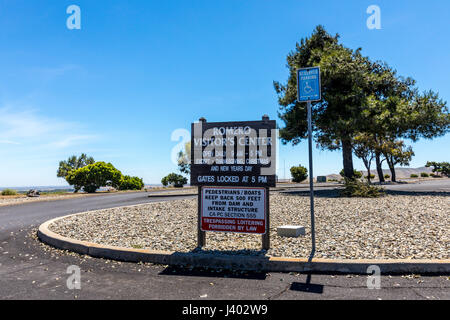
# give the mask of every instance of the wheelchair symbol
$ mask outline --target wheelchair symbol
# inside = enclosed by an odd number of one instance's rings
[[[314,89],[310,86],[308,81],[306,81],[304,87],[304,92],[308,94],[312,92]]]

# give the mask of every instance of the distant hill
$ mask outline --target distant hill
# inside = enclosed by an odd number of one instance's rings
[[[397,179],[401,179],[410,178],[410,175],[413,174],[420,176],[420,174],[424,172],[429,174],[432,173],[432,168],[421,167],[419,168],[404,168],[398,167],[400,168],[395,168]],[[329,174],[331,175],[327,175],[327,180],[333,179],[337,179],[338,180],[342,178],[339,174]],[[389,169],[383,169],[383,175],[387,175],[385,174],[391,175],[391,173]],[[376,168],[372,168],[371,170],[371,174],[374,174],[376,178],[377,177],[377,173]],[[364,176],[368,175],[367,174],[367,171],[362,171]]]

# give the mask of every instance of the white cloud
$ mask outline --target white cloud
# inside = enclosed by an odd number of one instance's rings
[[[28,108],[20,108],[8,106],[0,108],[0,143],[12,145],[20,145],[38,147],[66,148],[74,145],[87,143],[97,138],[96,135],[86,134],[84,128],[79,124],[41,115],[35,110]]]
[[[52,142],[48,146],[52,147],[61,148],[65,148],[73,145],[80,144],[87,142],[89,142],[96,139],[97,137],[93,135],[71,135],[60,140]]]
[[[84,70],[83,68],[77,65],[72,64],[69,64],[56,67],[36,67],[29,69],[30,75],[42,82],[46,82],[54,80],[71,72]]]
[[[0,144],[6,144],[15,145],[19,145],[20,143],[8,140],[0,140]]]
[[[66,183],[61,179],[56,177],[56,171],[59,161],[65,159],[70,155],[97,149],[91,144],[98,141],[101,137],[91,132],[82,124],[44,115],[36,109],[11,104],[7,106],[0,106],[0,186],[58,185]]]

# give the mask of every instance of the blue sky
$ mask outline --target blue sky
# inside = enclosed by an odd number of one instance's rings
[[[450,26],[448,19],[450,2],[433,0],[427,1],[275,1],[263,0],[143,1],[133,0],[60,1],[0,0],[0,186],[64,185],[65,181],[56,177],[57,163],[73,154],[87,153],[96,159],[111,162],[124,173],[143,177],[146,183],[159,183],[162,177],[177,169],[171,160],[172,151],[182,140],[172,141],[172,133],[178,129],[190,130],[190,123],[203,116],[210,121],[259,120],[264,113],[277,120],[277,98],[272,85],[274,80],[287,81],[286,56],[301,38],[309,36],[317,24],[323,24],[330,33],[340,33],[343,44],[352,48],[362,47],[364,56],[386,61],[402,75],[415,78],[421,90],[434,89],[447,102],[450,98],[449,74]],[[427,160],[449,161],[450,139],[448,135],[431,141],[421,141],[413,145],[416,155],[410,165],[416,167],[423,166]],[[298,146],[280,146],[279,176],[288,175],[291,165],[308,164],[307,141]],[[342,166],[342,153],[316,150],[314,154],[315,175],[340,172]],[[81,30],[68,30],[66,8],[73,3],[81,7]],[[368,6],[373,4],[381,8],[382,30],[369,30],[366,25]],[[355,167],[363,169],[362,163],[355,158]]]

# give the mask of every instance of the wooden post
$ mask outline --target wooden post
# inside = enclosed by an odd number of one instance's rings
[[[202,220],[201,222],[202,210],[202,188],[200,185],[198,188],[198,233],[198,248],[201,248],[206,245],[206,232],[205,232],[201,230],[201,226]]]
[[[266,196],[265,194],[266,210],[266,233],[262,235],[262,249],[265,250],[269,250],[270,248],[270,188],[266,186],[265,190]]]

